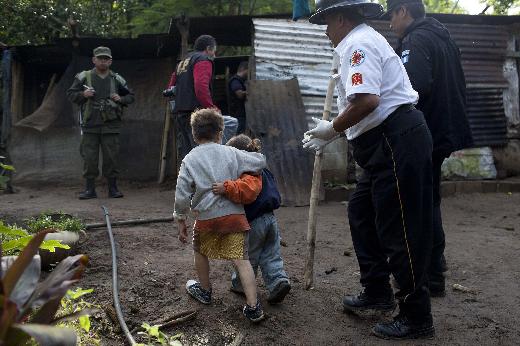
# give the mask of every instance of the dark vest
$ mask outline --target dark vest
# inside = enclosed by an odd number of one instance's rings
[[[228,88],[230,97],[229,102],[229,112],[231,116],[238,117],[246,117],[245,106],[245,99],[239,99],[233,90],[231,90],[231,85],[234,80],[236,80],[242,85],[242,90],[246,91],[245,80],[239,76],[235,75],[229,80],[228,84]]]
[[[188,54],[185,59],[178,63],[176,71],[176,92],[174,112],[189,111],[193,111],[201,106],[196,97],[194,87],[194,78],[193,73],[195,64],[200,61],[211,61],[213,67],[213,61],[206,54],[196,51]],[[212,93],[212,87],[210,82],[210,93]],[[214,68],[212,68],[213,72]]]

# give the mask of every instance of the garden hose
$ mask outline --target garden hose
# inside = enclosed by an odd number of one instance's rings
[[[119,323],[124,333],[126,338],[131,345],[137,345],[131,334],[124,320],[123,314],[120,306],[119,297],[119,291],[117,269],[117,257],[114,239],[110,222],[108,210],[105,206],[102,206],[105,218],[110,241],[112,258],[112,277],[113,299],[114,305]]]

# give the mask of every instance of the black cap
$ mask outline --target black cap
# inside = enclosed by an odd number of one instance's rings
[[[386,0],[387,4],[386,11],[380,18],[386,20],[390,19],[390,15],[392,11],[398,7],[398,6],[406,4],[423,4],[423,0]]]
[[[325,15],[331,12],[336,11],[340,9],[352,8],[358,10],[361,15],[366,18],[372,18],[379,17],[383,11],[381,5],[377,3],[374,3],[369,0],[316,0],[316,12],[309,18],[309,22],[313,24],[317,24],[322,25],[326,24],[325,19]]]

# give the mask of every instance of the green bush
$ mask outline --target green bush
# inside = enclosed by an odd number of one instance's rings
[[[48,211],[42,213],[36,217],[30,218],[26,220],[27,230],[31,233],[36,233],[42,230],[47,229],[52,229],[62,231],[78,232],[85,229],[85,225],[79,218],[66,214],[61,211],[58,212]]]

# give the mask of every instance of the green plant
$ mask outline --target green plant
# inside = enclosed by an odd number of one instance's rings
[[[99,309],[99,306],[86,301],[81,297],[93,292],[93,289],[83,289],[79,287],[74,290],[68,290],[66,294],[61,301],[61,307],[57,314],[60,316],[69,316],[83,311],[85,313]],[[74,330],[78,337],[78,345],[100,345],[100,340],[98,335],[98,331],[91,327],[90,314],[86,314],[74,319],[58,323],[58,326],[68,327]]]
[[[14,167],[10,165],[4,164],[0,162],[0,189],[6,189],[8,185],[8,183],[10,179],[8,175],[6,175],[7,173],[15,171]],[[0,159],[5,158],[2,156],[0,156]]]
[[[143,323],[141,326],[144,330],[144,332],[138,332],[138,334],[148,338],[147,344],[140,343],[136,346],[149,346],[153,345],[172,346],[182,346],[181,342],[178,340],[182,334],[177,334],[173,336],[170,336],[159,330],[159,325],[154,325],[152,326],[147,323]]]
[[[16,255],[27,245],[34,236],[27,231],[15,225],[10,225],[4,224],[0,219],[0,240],[2,252],[5,255]],[[41,242],[39,248],[54,252],[56,248],[69,249],[71,248],[67,245],[62,243],[58,240],[46,240]]]
[[[70,215],[61,212],[46,211],[35,217],[27,219],[26,222],[28,231],[32,233],[36,233],[42,230],[47,229],[52,229],[62,231],[77,232],[85,230],[85,225],[80,219]]]
[[[33,236],[17,257],[3,257],[0,252],[0,278],[0,345],[25,345],[32,337],[39,345],[46,346],[56,345],[71,346],[76,345],[77,337],[72,329],[52,326],[58,322],[73,318],[77,318],[86,312],[82,311],[55,319],[56,312],[60,306],[61,299],[72,285],[79,280],[88,261],[87,256],[79,255],[65,258],[43,282],[38,282],[40,274],[40,265],[35,256],[48,231],[42,231]],[[5,269],[5,275],[1,274]]]

